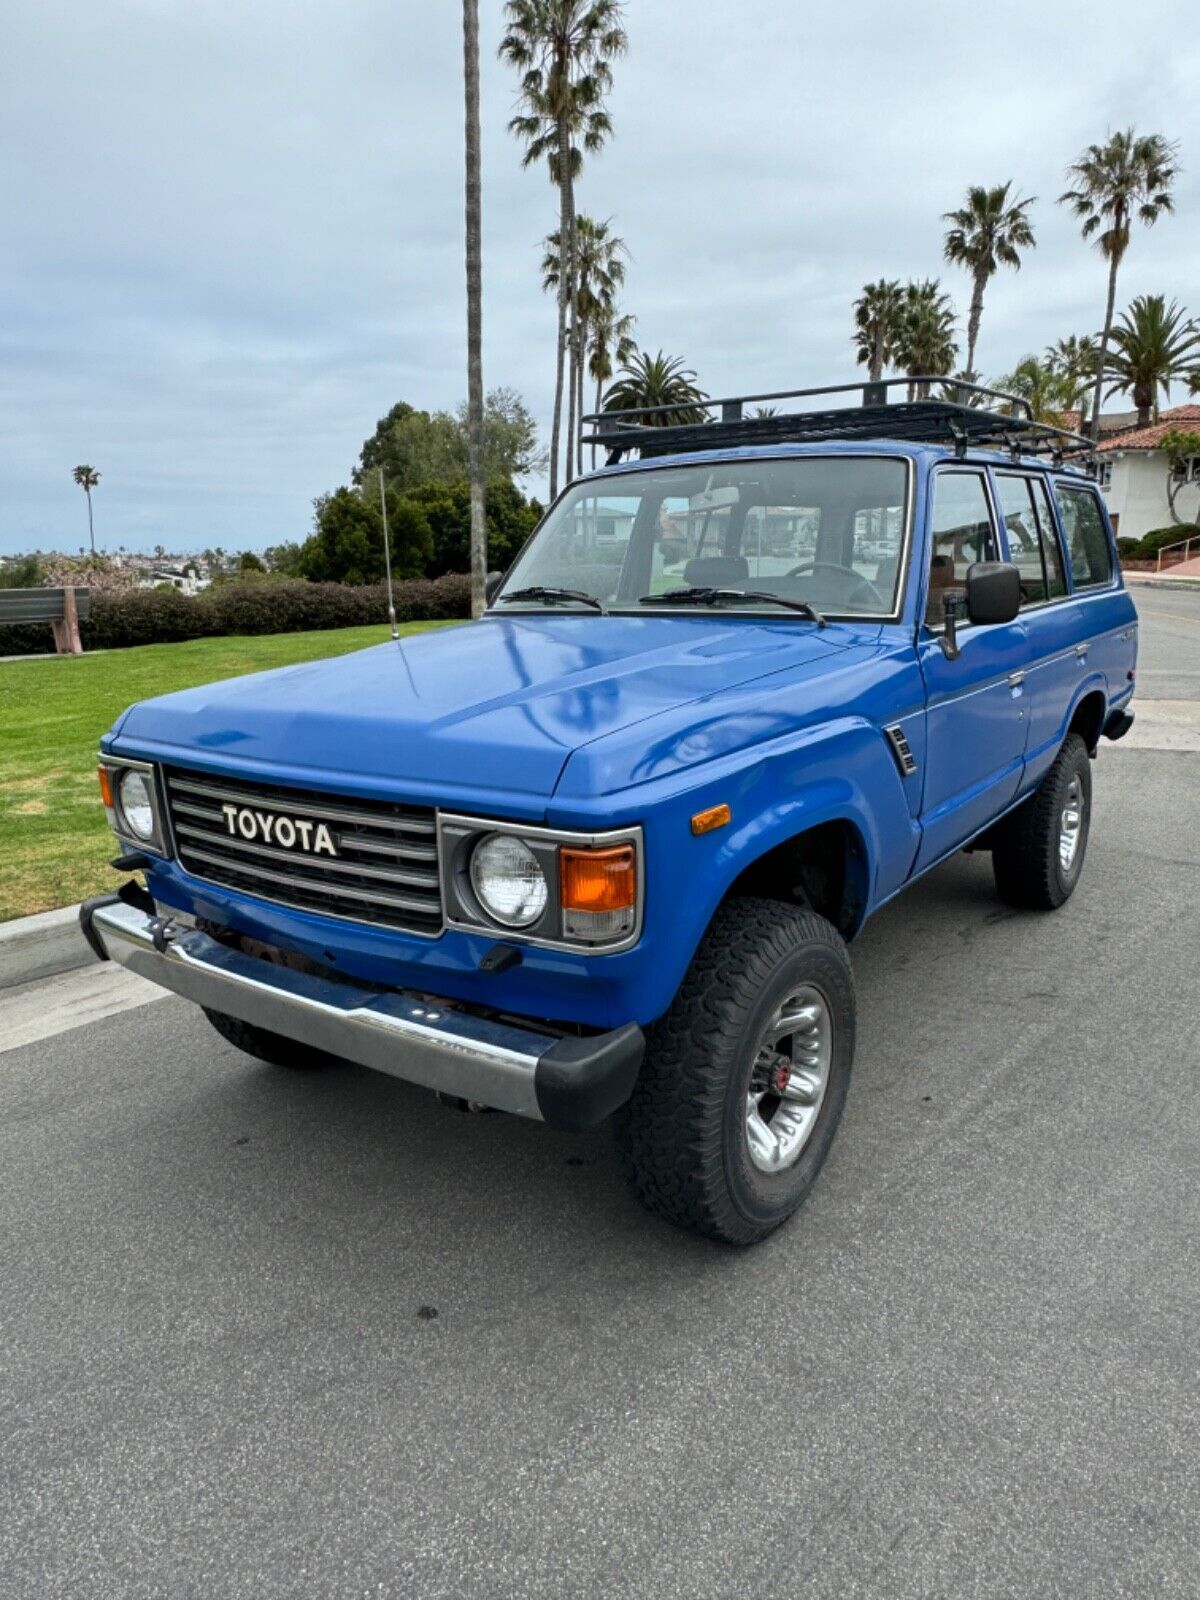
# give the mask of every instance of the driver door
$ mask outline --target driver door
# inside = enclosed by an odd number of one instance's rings
[[[929,491],[929,547],[924,618],[918,638],[918,655],[927,697],[927,746],[921,820],[923,831],[915,869],[921,870],[968,841],[1015,799],[1022,774],[1028,722],[1025,689],[1028,642],[1023,622],[972,626],[961,612],[957,633],[961,653],[951,661],[943,652],[945,592],[964,593],[967,569],[976,561],[999,559],[995,515],[984,471],[950,466],[934,472]]]

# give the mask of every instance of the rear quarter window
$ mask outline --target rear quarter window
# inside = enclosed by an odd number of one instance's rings
[[[1080,588],[1109,584],[1113,576],[1112,554],[1097,498],[1089,489],[1055,483],[1055,494],[1061,515],[1069,562],[1075,587]]]

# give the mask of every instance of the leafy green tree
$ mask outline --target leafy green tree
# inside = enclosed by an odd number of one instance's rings
[[[1079,432],[1084,432],[1087,427],[1087,412],[1088,396],[1095,378],[1097,354],[1096,342],[1092,337],[1072,335],[1057,341],[1044,351],[1044,361],[1053,373],[1060,378],[1069,397],[1067,409],[1080,411]]]
[[[599,222],[581,213],[575,219],[575,290],[570,311],[571,365],[568,404],[568,454],[572,459],[572,471],[583,472],[579,419],[582,415],[585,357],[594,321],[603,314],[615,314],[616,295],[624,282],[628,252],[623,240],[612,233],[609,221]],[[558,287],[562,269],[561,233],[557,230],[546,238],[542,269],[543,287],[549,291]]]
[[[1111,135],[1105,145],[1091,144],[1067,171],[1071,186],[1059,198],[1080,222],[1082,237],[1094,240],[1109,265],[1107,299],[1094,382],[1091,427],[1092,441],[1099,439],[1101,394],[1108,363],[1108,350],[1113,323],[1118,272],[1129,245],[1134,217],[1148,227],[1175,209],[1171,190],[1178,172],[1175,146],[1160,135],[1138,135],[1132,127]]]
[[[1174,300],[1168,306],[1163,295],[1137,296],[1111,332],[1112,349],[1108,357],[1104,380],[1112,382],[1106,397],[1119,393],[1131,394],[1138,413],[1138,423],[1143,425],[1157,419],[1160,392],[1166,398],[1172,381],[1200,379],[1200,331]]]
[[[354,489],[342,488],[316,501],[316,531],[303,547],[299,562],[302,575],[313,581],[336,582],[357,585],[379,582],[385,577],[385,566],[382,517],[377,503],[372,503]],[[433,550],[430,527],[419,506],[389,496],[389,531],[391,536],[393,573],[400,577],[420,575]]]
[[[14,560],[0,567],[0,589],[30,588],[39,586],[41,579],[40,563],[35,555],[28,555]]]
[[[290,541],[266,548],[262,556],[270,572],[281,576],[294,578],[303,576],[301,569],[301,553],[304,547],[300,542]]]
[[[630,314],[619,314],[614,304],[602,304],[592,318],[588,352],[588,372],[595,384],[594,411],[598,413],[602,407],[603,387],[612,380],[615,366],[624,366],[637,354],[634,338],[635,317]],[[596,445],[592,444],[592,467],[596,466]]]
[[[613,129],[604,101],[612,83],[612,61],[627,49],[619,0],[509,0],[505,7],[505,31],[498,54],[520,73],[519,112],[509,123],[510,131],[524,143],[524,166],[547,162],[550,179],[559,192],[559,233],[563,246],[563,266],[558,287],[555,390],[550,455],[550,494],[557,495],[565,365],[568,349],[568,315],[576,291],[574,186],[582,167],[583,153],[599,152]],[[572,392],[577,351],[572,347]],[[572,476],[569,457],[566,476]]]
[[[253,572],[258,573],[265,573],[267,568],[264,562],[255,552],[247,550],[240,553],[238,560],[238,568],[241,573]]]
[[[1015,195],[1010,198],[1011,182],[991,187],[969,186],[964,206],[944,214],[943,220],[951,224],[944,241],[944,257],[949,264],[963,266],[971,276],[972,292],[967,324],[967,380],[974,381],[976,348],[986,286],[1002,265],[1019,271],[1021,263],[1020,250],[1034,247],[1036,240],[1027,213],[1034,199],[1019,200]]]
[[[465,482],[454,485],[425,485],[412,490],[406,498],[421,511],[430,530],[432,550],[427,569],[429,577],[464,571],[469,550],[470,522],[469,492]],[[526,500],[511,482],[495,481],[486,487],[487,555],[489,569],[507,569],[541,517],[543,509],[536,500]]]
[[[1033,420],[1058,427],[1064,424],[1063,412],[1070,408],[1073,396],[1070,384],[1058,373],[1050,363],[1030,354],[1020,360],[1012,372],[996,380],[995,387],[1003,391],[1026,401],[1030,406]]]
[[[1166,430],[1158,447],[1167,454],[1167,492],[1169,508],[1173,521],[1176,525],[1183,525],[1183,520],[1179,514],[1176,502],[1179,491],[1188,480],[1188,464],[1200,456],[1200,433],[1190,429],[1173,428]],[[1191,521],[1200,519],[1199,509]]]
[[[363,444],[359,464],[352,475],[356,485],[365,489],[375,483],[381,466],[390,490],[404,491],[427,483],[456,483],[468,478],[469,464],[467,403],[454,415],[444,411],[429,413],[400,401],[380,420],[371,436]],[[484,446],[485,472],[488,479],[521,477],[539,469],[545,459],[539,451],[535,420],[520,396],[512,389],[500,387],[487,394],[484,410]]]
[[[948,295],[942,291],[938,279],[908,282],[905,287],[893,359],[912,381],[921,376],[939,376],[953,372],[957,349],[955,334],[956,318]],[[928,399],[929,383],[909,381],[909,398]]]
[[[604,411],[633,410],[670,406],[672,411],[650,411],[636,421],[648,426],[664,426],[701,422],[706,414],[697,403],[707,398],[695,383],[696,373],[684,367],[682,359],[668,357],[661,351],[654,356],[639,351],[622,366],[620,375],[604,397]]]
[[[881,279],[865,285],[854,305],[854,341],[857,352],[857,363],[868,367],[869,380],[876,383],[882,378],[884,369],[891,361],[899,340],[904,306],[903,290],[899,281]]]
[[[84,490],[87,502],[91,555],[95,556],[95,546],[92,499],[92,492],[98,485],[101,475],[89,465],[83,464],[73,468],[73,477],[76,484]]]

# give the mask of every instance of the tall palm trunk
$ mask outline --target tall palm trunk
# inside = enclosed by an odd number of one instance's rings
[[[563,391],[568,337],[568,310],[573,260],[573,227],[571,185],[569,170],[569,132],[565,114],[557,118],[556,149],[556,177],[559,189],[560,209],[559,233],[560,247],[556,357],[555,393],[551,432],[549,493],[552,502],[558,492],[560,442],[562,430]]]
[[[600,414],[602,403],[602,381],[597,375],[595,393],[595,414]],[[595,470],[597,462],[597,447],[594,441],[591,446],[591,469]]]
[[[878,383],[882,378],[884,363],[884,351],[885,329],[881,319],[877,324],[869,367],[869,375],[871,383]]]
[[[968,327],[967,370],[970,375],[969,381],[975,381],[975,356],[982,311],[984,291],[987,279],[985,274],[977,273],[974,279],[972,296],[968,316]]]
[[[572,309],[570,319],[563,327],[567,343],[566,356],[569,369],[570,395],[574,395],[575,373],[575,350],[574,315],[577,291],[577,257],[576,220],[573,181],[569,168],[569,146],[568,149],[566,192],[567,242],[563,267],[568,306]],[[564,472],[564,486],[575,478],[575,446],[573,436],[569,435],[566,441]]]
[[[85,488],[85,492],[87,503],[89,526],[89,538],[91,555],[94,559],[95,553],[95,546],[93,516],[93,512],[90,488]]]
[[[1108,347],[1114,316],[1117,278],[1120,262],[1120,254],[1115,252],[1110,258],[1110,266],[1105,318],[1099,349],[1097,355],[1096,377],[1094,382],[1090,436],[1094,445],[1099,441],[1101,401]]]
[[[472,615],[478,617],[486,607],[487,540],[485,490],[484,405],[482,366],[481,153],[479,71],[478,0],[463,0],[465,123],[465,205],[468,373],[468,445],[470,492],[470,562]]]

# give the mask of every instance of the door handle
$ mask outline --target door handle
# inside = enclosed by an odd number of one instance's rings
[[[1081,661],[1086,660],[1089,650],[1089,644],[1080,644],[1075,647],[1075,654]]]
[[[1019,671],[1013,673],[1008,676],[1008,682],[1012,688],[1017,689],[1021,687],[1024,683],[1026,675],[1024,671]]]

